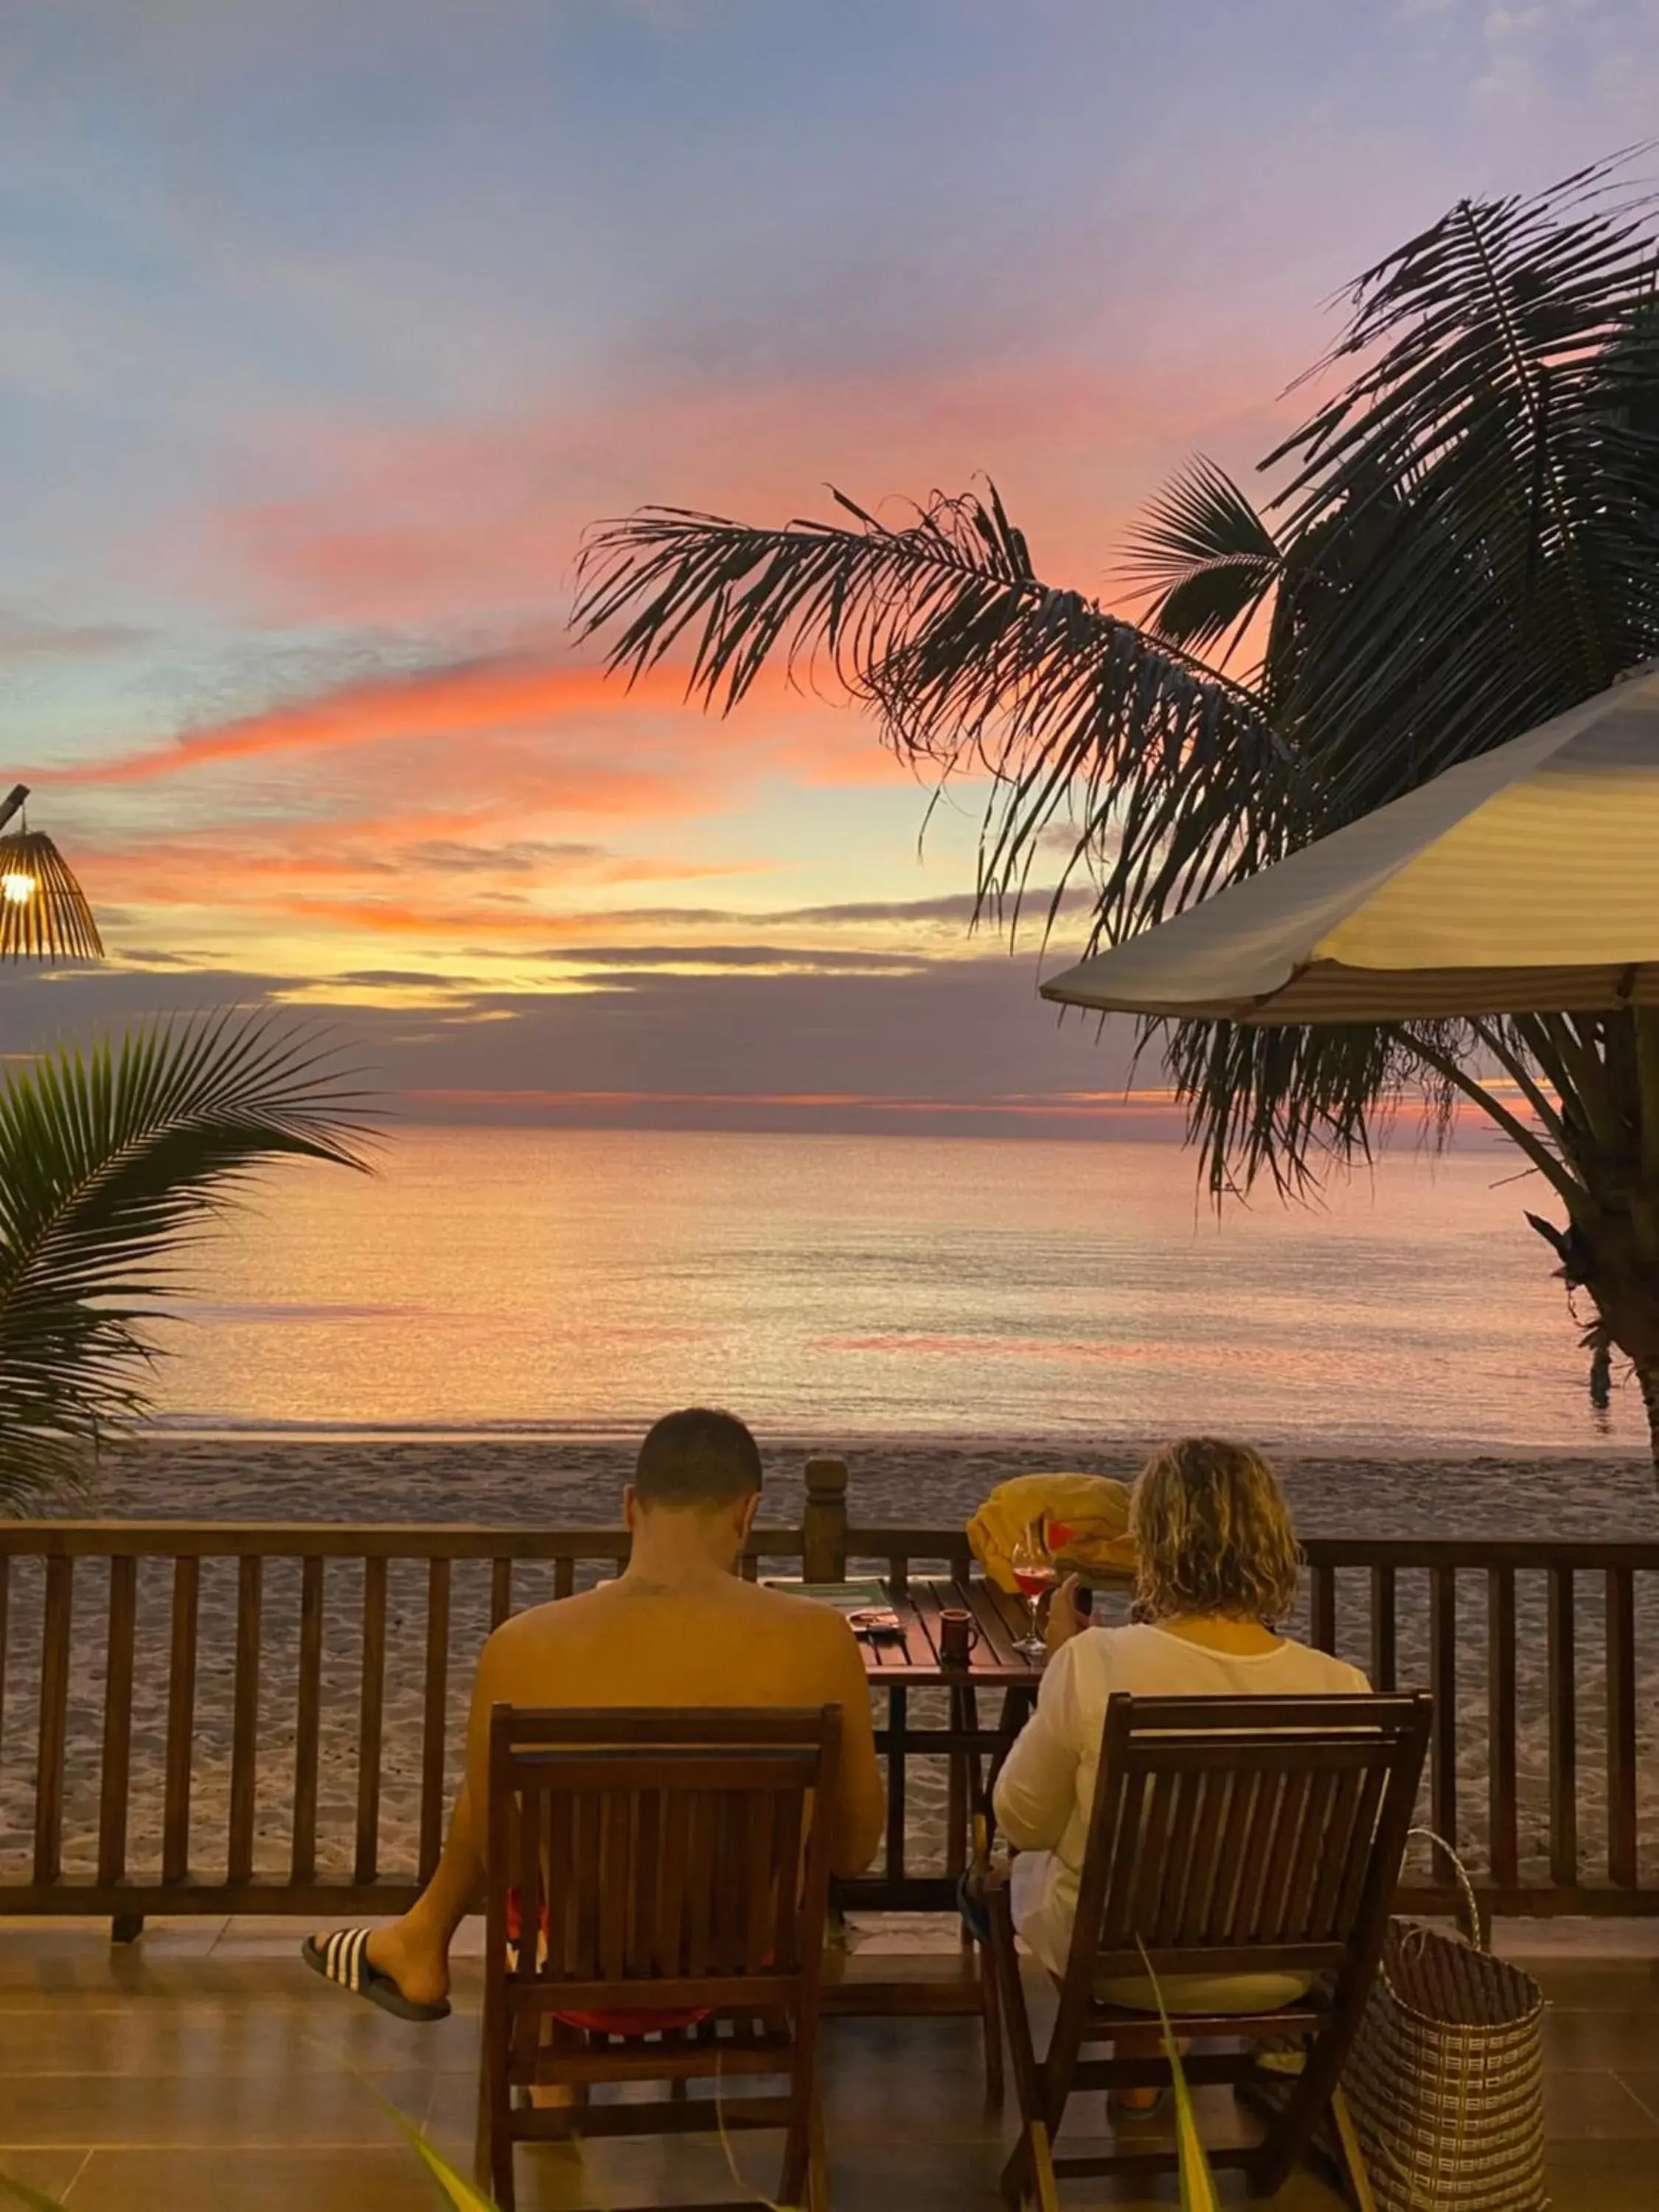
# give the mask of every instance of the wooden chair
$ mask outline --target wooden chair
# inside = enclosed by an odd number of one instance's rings
[[[1021,2140],[1002,2177],[1005,2197],[1055,2212],[1060,2175],[1169,2172],[1173,2152],[1120,2147],[1097,2157],[1057,2157],[1053,2148],[1074,2092],[1167,2084],[1170,2070],[1164,2057],[1085,2057],[1085,2047],[1147,2034],[1149,2014],[1096,2000],[1095,1987],[1108,1978],[1288,1974],[1316,1977],[1306,1997],[1280,2009],[1243,2016],[1170,2012],[1177,2038],[1229,2041],[1235,2049],[1196,2052],[1183,2062],[1189,2082],[1250,2083],[1261,2042],[1291,2038],[1304,2045],[1302,2072],[1285,2078],[1261,2142],[1212,2153],[1213,2166],[1244,2167],[1251,2195],[1272,2195],[1333,2106],[1345,2161],[1362,2206],[1370,2196],[1339,2092],[1340,2077],[1379,1958],[1411,1822],[1431,1717],[1428,1695],[1308,1698],[1110,1698],[1073,1940],[1046,2057],[1036,2059],[1006,1889],[992,1895],[992,1937],[1022,2119]]]
[[[780,2202],[827,2212],[815,2069],[819,1988],[841,1740],[840,1710],[533,1711],[496,1705],[489,1740],[486,1966],[477,2159],[479,2179],[505,2212],[514,2212],[516,2142],[771,2126],[786,2134]],[[654,2101],[592,2102],[598,2084],[666,2084],[669,2096]],[[531,2105],[532,2087],[562,2086],[570,2100],[561,2108]],[[787,2077],[784,2089],[744,2094],[762,2076]],[[690,2083],[712,2078],[714,2095],[690,2096]],[[626,2021],[626,2034],[592,2021]]]

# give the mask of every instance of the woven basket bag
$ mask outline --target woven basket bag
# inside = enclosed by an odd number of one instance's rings
[[[1437,1844],[1457,1872],[1462,1901],[1462,1940],[1398,1918],[1391,1922],[1382,1960],[1343,2078],[1380,2212],[1541,2212],[1546,2204],[1543,2124],[1542,1992],[1533,1978],[1482,1948],[1474,1895],[1464,1869],[1447,1844],[1419,1830]]]

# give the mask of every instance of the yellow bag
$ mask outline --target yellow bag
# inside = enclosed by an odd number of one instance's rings
[[[967,1535],[975,1558],[999,1588],[1012,1593],[1017,1589],[1010,1559],[1014,1547],[1032,1524],[1042,1523],[1045,1546],[1056,1565],[1089,1577],[1130,1577],[1135,1572],[1136,1555],[1128,1534],[1129,1492],[1124,1483],[1091,1474],[1028,1474],[999,1484],[967,1525]]]

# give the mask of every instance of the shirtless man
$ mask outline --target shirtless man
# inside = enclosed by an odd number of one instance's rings
[[[851,1630],[832,1608],[743,1581],[735,1571],[759,1503],[763,1477],[759,1451],[747,1427],[727,1413],[694,1408],[665,1416],[646,1437],[623,1505],[633,1546],[625,1571],[584,1594],[535,1607],[503,1623],[481,1654],[472,1696],[465,1778],[441,1862],[422,1896],[404,1917],[376,1931],[349,1930],[307,1939],[303,1954],[314,1970],[405,2019],[434,2020],[448,2012],[449,1946],[461,1919],[480,1904],[489,1733],[492,1707],[811,1707],[836,1703],[843,1713],[840,1804],[832,1866],[842,1876],[860,1873],[875,1853],[885,1814],[864,1668]]]

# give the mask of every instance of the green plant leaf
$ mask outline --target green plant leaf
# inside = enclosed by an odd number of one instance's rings
[[[439,2185],[447,2203],[457,2212],[496,2212],[494,2202],[454,2169],[428,2141],[406,2115],[388,2102],[384,2108]]]
[[[494,2199],[487,2197],[444,2160],[430,2143],[410,2130],[410,2138],[413,2147],[439,2185],[448,2203],[458,2212],[494,2212]]]
[[[313,1031],[231,1012],[194,1021],[163,1020],[137,1025],[115,1042],[46,1054],[0,1084],[0,1511],[76,1486],[103,1440],[148,1411],[145,1378],[157,1354],[139,1326],[186,1287],[179,1257],[236,1199],[258,1169],[276,1157],[303,1158],[362,1169],[366,1110]]]
[[[1221,2212],[1214,2177],[1199,2135],[1189,2088],[1160,1987],[1139,1938],[1136,1938],[1156,1999],[1163,2034],[1164,2048],[1171,2067],[1182,2212]]]

